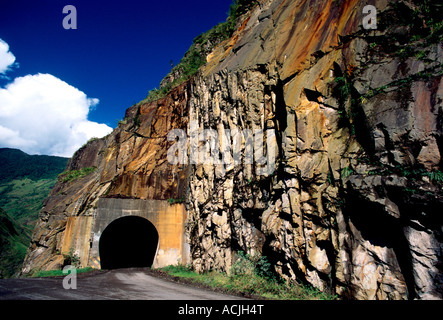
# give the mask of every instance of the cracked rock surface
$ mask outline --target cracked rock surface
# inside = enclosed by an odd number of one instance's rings
[[[159,100],[129,108],[123,123],[108,136],[87,145],[76,153],[68,165],[68,169],[97,166],[95,173],[69,184],[58,183],[44,204],[23,269],[57,266],[67,216],[92,214],[95,202],[100,196],[145,199],[185,199],[187,211],[186,233],[191,249],[192,266],[199,272],[215,269],[228,272],[239,250],[265,255],[282,277],[309,284],[319,289],[353,299],[443,299],[442,261],[443,189],[441,180],[443,140],[443,85],[442,76],[443,50],[441,42],[433,42],[419,47],[420,39],[413,43],[424,54],[404,56],[401,36],[412,32],[407,25],[402,28],[382,24],[379,30],[367,31],[361,27],[363,3],[355,0],[340,2],[334,1],[266,0],[244,16],[232,38],[221,43],[207,57],[208,62],[196,75]],[[180,129],[190,133],[194,124],[200,129],[213,129],[221,146],[237,144],[237,162],[229,161],[213,164],[193,162],[192,146],[187,144],[186,164],[171,165],[167,160],[167,151],[174,142],[166,138],[171,129]],[[272,142],[261,155],[264,161],[248,161],[248,131],[261,130]],[[384,22],[383,11],[395,21],[395,13],[388,1],[379,1],[377,7]],[[231,149],[218,150],[219,159],[229,159]],[[408,8],[414,6],[412,1],[400,1]],[[266,170],[273,159],[275,163],[272,171]]]

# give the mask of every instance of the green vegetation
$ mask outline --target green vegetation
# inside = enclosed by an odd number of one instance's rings
[[[392,171],[411,180],[418,180],[423,178],[421,177],[428,177],[430,181],[434,183],[435,184],[443,184],[443,173],[439,170],[427,171],[427,170],[423,168],[409,167],[397,166],[390,170]]]
[[[228,22],[224,22],[217,25],[207,32],[200,35],[195,38],[189,50],[185,54],[179,64],[177,64],[165,78],[166,79],[172,75],[174,75],[174,80],[170,82],[166,81],[162,81],[159,89],[155,88],[149,91],[147,98],[140,103],[144,103],[157,100],[163,97],[175,87],[183,83],[196,73],[200,67],[206,64],[206,56],[210,51],[213,48],[219,43],[225,40],[232,34],[233,30]]]
[[[402,177],[405,177],[412,181],[422,180],[423,177],[428,177],[430,182],[439,185],[443,185],[443,172],[439,170],[435,170],[429,171],[423,167],[419,165],[410,166],[398,165],[388,165],[381,162],[377,160],[372,160],[367,157],[363,157],[358,159],[359,163],[366,163],[376,167],[376,168],[368,171],[366,175],[388,175],[395,174]]]
[[[95,270],[93,267],[78,268],[80,264],[79,256],[74,253],[72,249],[67,254],[63,254],[64,259],[63,264],[60,269],[54,270],[32,270],[30,273],[26,274],[26,277],[34,277],[32,278],[41,277],[47,277],[66,276],[66,273],[63,273],[63,268],[66,266],[72,266],[76,268],[76,273],[84,273],[89,272]]]
[[[336,85],[333,94],[337,99],[339,103],[339,107],[338,111],[341,121],[346,123],[350,127],[352,136],[355,134],[355,127],[353,123],[353,118],[354,114],[352,111],[356,106],[356,99],[351,97],[351,101],[350,105],[352,109],[348,111],[346,107],[348,100],[351,95],[353,87],[350,76],[340,76],[335,78]]]
[[[99,140],[101,139],[97,137],[92,137],[85,143],[84,143],[80,149],[84,148],[85,147],[89,144]]]
[[[227,21],[227,22],[231,24],[230,28],[231,26],[232,30],[235,26],[236,21],[239,17],[247,12],[256,5],[260,5],[258,0],[234,0],[230,7],[229,15]]]
[[[334,300],[338,297],[322,293],[311,287],[295,283],[289,283],[280,279],[277,279],[277,275],[272,271],[272,267],[265,257],[246,255],[239,251],[238,258],[231,268],[229,276],[225,273],[213,271],[207,272],[202,274],[198,274],[189,267],[183,266],[168,266],[161,269],[170,275],[186,279],[197,284],[202,284],[214,288],[227,290],[226,292],[247,294],[269,299],[302,300]]]
[[[398,79],[377,88],[370,88],[364,95],[360,97],[360,101],[363,103],[373,96],[390,91],[398,90],[408,86],[414,81],[424,80],[424,81],[441,76],[443,73],[443,65],[433,58],[430,48],[435,44],[441,43],[443,39],[443,23],[441,16],[443,5],[435,1],[423,0],[412,0],[407,3],[400,1],[394,1],[390,3],[388,9],[380,13],[378,17],[377,29],[379,31],[377,35],[367,30],[362,30],[364,38],[368,43],[368,58],[377,64],[379,57],[387,56],[396,57],[402,60],[413,58],[424,62],[426,66],[424,70],[408,76],[402,79]]]
[[[94,167],[85,167],[87,168],[82,168],[78,170],[72,170],[66,171],[60,174],[59,177],[62,181],[63,182],[71,182],[84,177],[95,171],[98,168]]]
[[[367,157],[362,157],[358,159],[358,163],[365,163],[375,167],[371,170],[367,171],[366,175],[378,175],[380,176],[395,175],[408,178],[408,184],[403,189],[406,193],[412,195],[418,194],[422,196],[435,196],[433,193],[420,188],[420,185],[415,182],[423,181],[426,176],[431,183],[438,187],[443,186],[443,172],[440,170],[427,171],[422,165],[411,165],[407,166],[403,165],[391,165],[382,163],[376,159],[371,159]]]
[[[365,95],[360,98],[362,102],[378,94],[385,93],[387,89],[391,90],[394,88],[397,90],[405,87],[409,85],[414,81],[418,81],[422,80],[425,81],[443,75],[443,64],[440,63],[428,68],[427,68],[422,71],[418,72],[407,77],[401,79],[395,80],[387,84],[377,88],[370,89]]]
[[[69,254],[63,254],[64,260],[63,266],[71,265],[75,267],[78,267],[80,263],[80,259],[78,255],[74,253],[72,247],[71,250],[67,253]]]
[[[65,169],[68,159],[59,157],[33,155],[29,155],[17,149],[0,148],[0,266],[0,278],[6,278],[11,277],[18,271],[25,256],[35,222],[41,209],[44,200],[57,181],[57,175]]]
[[[336,98],[338,102],[338,111],[340,118],[340,126],[349,128],[351,135],[355,135],[362,146],[367,146],[371,144],[367,141],[371,138],[367,135],[369,131],[366,117],[362,107],[363,100],[361,94],[355,89],[354,84],[355,76],[357,70],[355,66],[351,64],[347,66],[345,71],[343,72],[337,64],[334,64],[334,72],[337,76],[335,77],[332,89],[332,96]]]
[[[229,14],[226,21],[218,24],[208,31],[197,36],[193,41],[193,43],[182,59],[161,82],[159,89],[155,88],[149,91],[148,96],[139,103],[145,103],[157,100],[163,97],[175,87],[183,83],[196,74],[200,67],[206,64],[206,57],[212,50],[216,46],[233,35],[238,18],[260,2],[253,0],[234,0],[230,7]],[[168,79],[172,76],[174,80],[170,81]]]
[[[21,225],[32,228],[42,205],[43,201],[47,196],[55,184],[59,173],[63,171],[66,166],[68,159],[66,158],[36,155],[32,156],[16,149],[1,148],[0,151],[0,207],[4,210]]]
[[[349,176],[353,174],[354,173],[355,173],[354,169],[351,167],[345,167],[341,169],[341,178],[344,179]]]
[[[7,182],[0,183],[0,206],[12,217],[19,223],[27,227],[32,228],[44,201],[55,184],[56,179],[48,179],[32,180],[28,178],[23,178],[21,179],[17,179]]]
[[[65,276],[68,274],[64,273],[63,274],[63,270],[49,270],[47,271],[37,270],[27,276],[35,278],[44,277],[48,277]],[[87,268],[82,268],[76,269],[76,274],[90,272],[96,269],[92,268],[93,267],[85,267]]]
[[[440,184],[443,184],[443,172],[442,172],[439,170],[435,170],[430,172],[425,172],[424,175],[428,176],[432,182]]]
[[[29,155],[17,149],[0,148],[0,183],[7,182],[17,179],[27,178],[33,180],[52,179],[66,167],[68,158],[40,155]]]
[[[26,253],[31,234],[31,230],[23,227],[19,224],[4,211],[0,207],[0,278],[8,278],[13,276],[22,262]]]
[[[422,60],[426,57],[425,51],[431,44],[440,43],[443,39],[443,23],[441,19],[442,4],[435,1],[423,0],[414,0],[408,5],[399,1],[392,2],[388,10],[381,13],[378,18],[378,28],[383,34],[374,36],[369,33],[366,37],[370,45],[370,49],[383,52],[395,56],[402,58],[415,57]]]
[[[185,197],[184,196],[182,197],[177,199],[171,198],[168,199],[168,201],[170,205],[178,203],[183,203],[185,201]]]
[[[232,276],[242,276],[246,274],[253,274],[266,280],[271,281],[276,281],[277,277],[276,273],[272,270],[272,266],[269,262],[265,256],[245,254],[242,250],[237,253],[237,259],[231,268],[230,272]]]

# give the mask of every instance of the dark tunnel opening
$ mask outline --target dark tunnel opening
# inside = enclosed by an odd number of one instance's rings
[[[108,225],[103,232],[100,238],[99,245],[99,250],[101,269],[131,268],[132,267],[151,267],[155,257],[159,239],[158,233],[155,227],[151,222],[144,218],[136,216],[127,216],[115,220]]]

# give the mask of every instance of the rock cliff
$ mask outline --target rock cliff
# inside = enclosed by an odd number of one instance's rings
[[[443,298],[442,255],[442,213],[443,84],[442,80],[443,50],[441,40],[440,5],[424,7],[413,1],[376,1],[377,29],[363,29],[365,1],[268,0],[261,2],[239,19],[233,36],[215,47],[198,73],[159,100],[133,106],[127,110],[125,118],[109,136],[90,142],[78,151],[67,165],[67,171],[76,172],[83,168],[95,168],[92,173],[71,181],[61,178],[43,206],[24,265],[23,273],[38,268],[58,268],[63,262],[62,247],[68,216],[93,216],[98,199],[104,197],[184,201],[187,209],[186,234],[190,246],[192,266],[199,272],[215,269],[228,272],[239,250],[266,255],[282,277],[310,284],[319,289],[353,299],[439,299]],[[84,250],[77,250],[79,255],[88,255]],[[425,11],[435,18],[431,21]]]

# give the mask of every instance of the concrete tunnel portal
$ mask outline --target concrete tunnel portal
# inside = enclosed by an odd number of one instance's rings
[[[99,254],[102,269],[109,269],[139,267],[152,267],[157,251],[159,240],[159,235],[154,225],[147,219],[137,216],[125,216],[112,221],[104,230],[99,241]]]
[[[156,268],[169,265],[186,264],[190,262],[190,254],[189,245],[186,240],[185,233],[186,210],[184,204],[172,204],[164,200],[155,200],[100,198],[93,216],[85,217],[70,217],[68,221],[69,237],[65,236],[64,251],[68,252],[73,247],[80,252],[85,252],[82,256],[86,258],[82,265],[100,269],[110,269],[136,267],[152,267]],[[90,232],[89,242],[85,242],[86,237],[82,236],[89,229]]]

